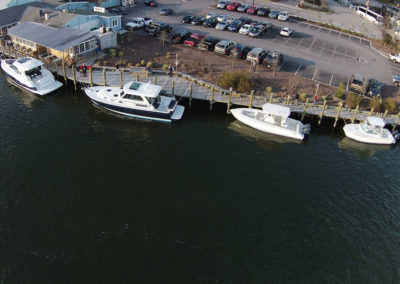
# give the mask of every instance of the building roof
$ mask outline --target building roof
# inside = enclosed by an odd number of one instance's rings
[[[62,51],[95,37],[94,33],[88,32],[84,32],[70,27],[56,28],[32,22],[23,22],[9,29],[8,32],[11,35],[25,39],[34,42],[43,46],[57,50]]]
[[[11,24],[16,23],[22,21],[34,21],[40,18],[40,9],[44,12],[48,9],[49,10],[53,9],[55,5],[51,5],[47,3],[41,2],[36,1],[22,5],[15,6],[0,10],[0,27],[7,26]]]

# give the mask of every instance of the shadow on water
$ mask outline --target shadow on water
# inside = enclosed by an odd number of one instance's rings
[[[389,150],[393,148],[393,146],[389,145],[383,145],[371,144],[361,143],[351,139],[347,137],[344,137],[338,144],[339,148],[345,150],[350,151],[358,158],[362,160],[367,160],[372,157],[374,156],[374,154],[380,151],[385,151]]]

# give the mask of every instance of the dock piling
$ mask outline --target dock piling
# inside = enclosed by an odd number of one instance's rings
[[[214,102],[214,85],[212,85],[211,88],[210,104],[210,111],[212,110],[212,106]]]
[[[157,76],[154,76],[154,85],[158,84],[157,83]]]
[[[93,85],[93,81],[92,72],[92,68],[89,68],[89,83],[92,88]]]
[[[120,88],[123,89],[123,70],[120,69],[119,72],[120,70]]]
[[[66,86],[68,85],[67,82],[67,78],[66,69],[64,61],[62,61],[62,66],[64,78],[64,82]]]
[[[335,119],[333,127],[335,128],[338,120],[340,116],[341,111],[343,106],[343,102],[339,102],[338,105],[338,111],[336,116]]]
[[[76,74],[76,66],[74,65],[72,65],[72,69],[73,79],[74,87],[75,91],[77,91],[77,87]]]
[[[103,68],[103,85],[106,86],[106,70],[107,69]]]
[[[230,87],[229,92],[229,94],[227,104],[227,113],[230,114],[231,99],[232,97],[232,87]]]
[[[136,74],[136,81],[139,81],[139,74]]]
[[[189,91],[189,107],[191,107],[192,99],[193,82],[190,82]]]
[[[254,91],[255,90],[251,90],[251,92],[249,100],[249,104],[248,108],[252,108],[253,103]]]
[[[373,106],[370,111],[369,116],[372,116],[374,110]]]
[[[308,106],[309,102],[309,98],[306,98],[305,106],[301,117],[301,120],[303,120],[305,116]]]
[[[172,92],[171,90],[172,95],[174,95],[175,89],[175,82],[176,81],[172,80]]]
[[[351,123],[354,123],[355,119],[359,109],[359,105],[357,105],[355,110],[354,113],[354,114],[351,120]]]
[[[318,122],[318,124],[319,126],[321,122],[323,117],[324,111],[325,111],[327,107],[326,99],[324,96],[323,100],[324,98],[324,101],[320,115],[320,118]]]

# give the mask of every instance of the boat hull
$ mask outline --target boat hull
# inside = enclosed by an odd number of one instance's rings
[[[298,132],[266,122],[261,121],[244,114],[244,111],[250,112],[254,112],[254,114],[261,113],[263,111],[254,109],[236,108],[238,109],[232,109],[231,112],[234,117],[243,123],[251,127],[264,132],[272,134],[290,138],[300,140],[304,139],[303,127],[304,127],[302,123],[298,121],[288,118],[286,119],[299,125],[298,127],[299,131]]]
[[[382,136],[370,135],[366,134],[360,130],[360,128],[359,124],[348,124],[343,127],[343,128],[345,135],[350,138],[356,141],[364,143],[373,144],[377,144],[386,145],[393,144],[396,142],[394,138],[388,129],[383,129],[383,134]]]

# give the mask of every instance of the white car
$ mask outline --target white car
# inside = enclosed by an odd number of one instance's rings
[[[284,27],[280,32],[280,35],[283,36],[287,37],[291,36],[291,35],[293,32],[293,30],[288,27]]]
[[[225,21],[222,21],[218,23],[215,27],[215,29],[220,30],[226,30],[229,25],[229,23]]]
[[[280,13],[278,17],[278,20],[284,21],[288,21],[290,17],[290,14],[286,11],[284,11]]]
[[[249,32],[252,27],[253,29],[253,26],[249,24],[246,24],[242,26],[239,30],[239,34],[247,35]]]
[[[217,19],[219,23],[220,22],[225,21],[229,16],[226,14],[222,14],[218,15]]]
[[[206,19],[212,18],[213,17],[217,17],[218,15],[218,14],[211,12],[206,15]]]

